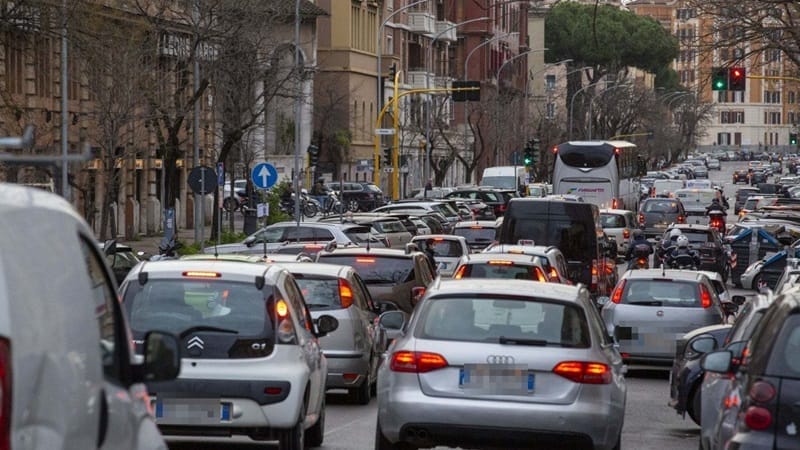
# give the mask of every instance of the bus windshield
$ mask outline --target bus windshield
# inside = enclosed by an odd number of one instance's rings
[[[594,168],[606,166],[610,162],[614,155],[614,150],[609,146],[575,146],[565,145],[559,148],[559,156],[562,162],[567,165],[573,167],[577,167]]]

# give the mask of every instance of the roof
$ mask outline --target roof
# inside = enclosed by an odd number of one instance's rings
[[[413,242],[430,239],[439,240],[462,241],[466,241],[464,237],[450,234],[430,234],[428,235],[419,235],[412,237],[411,242]]]
[[[319,258],[333,255],[335,256],[346,255],[371,256],[403,257],[404,258],[419,252],[413,252],[410,254],[405,253],[405,251],[397,249],[375,248],[368,249],[365,247],[353,247],[351,248],[345,248],[337,249],[332,252],[323,251],[318,254]]]
[[[499,254],[503,253],[520,254],[528,254],[538,256],[545,256],[548,251],[558,250],[556,246],[531,245],[509,244],[494,244],[483,251],[487,254]]]
[[[493,221],[481,220],[483,221],[461,221],[455,224],[455,228],[468,228],[475,227],[496,228],[500,226],[499,222]]]
[[[280,263],[280,266],[284,268],[293,274],[318,275],[343,278],[348,270],[352,270],[352,266],[322,263],[314,263],[312,264],[300,262],[291,262],[287,263]]]
[[[622,214],[620,215],[629,214],[633,214],[633,212],[629,210],[617,209],[600,209],[601,214],[605,213],[612,214]]]
[[[162,261],[146,262],[137,266],[138,272],[144,272],[148,274],[148,278],[166,279],[183,277],[182,273],[191,271],[206,272],[216,272],[220,274],[219,280],[249,281],[262,276],[276,277],[278,271],[285,270],[276,265],[269,265],[255,264],[248,262],[217,260],[160,260]],[[129,276],[136,274],[132,270]]]
[[[465,255],[462,260],[462,264],[484,263],[494,261],[510,261],[514,263],[525,264],[535,262],[540,262],[539,256],[535,255],[519,253],[475,253],[473,254]]]
[[[683,270],[669,269],[665,270],[659,269],[641,269],[627,271],[623,276],[624,279],[642,279],[646,280],[655,279],[674,279],[692,281],[699,281],[706,276],[701,272],[693,270]]]
[[[692,224],[681,224],[673,223],[667,228],[669,229],[692,230],[703,231],[707,231],[711,229],[710,225]]]
[[[19,210],[23,210],[33,207],[41,209],[47,209],[55,213],[60,213],[81,221],[84,221],[74,208],[65,200],[59,196],[37,188],[24,186],[8,183],[0,183],[0,207],[4,211]]]
[[[500,283],[487,283],[487,279],[471,278],[456,280],[440,278],[429,287],[429,292],[437,294],[445,294],[468,293],[500,295],[540,297],[559,300],[570,300],[578,298],[582,290],[584,295],[588,295],[587,291],[582,286],[574,286],[555,283],[547,283],[534,281],[510,279],[504,280]],[[535,295],[531,292],[535,288]]]

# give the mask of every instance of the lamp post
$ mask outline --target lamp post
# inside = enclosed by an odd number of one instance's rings
[[[581,88],[576,91],[572,96],[570,103],[568,123],[569,124],[568,135],[568,140],[570,141],[572,140],[573,118],[573,109],[575,97],[580,93],[591,87],[597,85],[603,81],[597,81]]]
[[[487,15],[482,17],[476,18],[460,22],[452,25],[442,30],[436,34],[432,40],[428,49],[426,61],[429,68],[433,67],[433,71],[435,75],[435,68],[432,63],[433,47],[437,40],[445,33],[460,26],[471,23],[480,21],[491,20]],[[427,117],[426,118],[426,123],[424,155],[425,160],[423,167],[423,183],[427,183],[430,178],[431,169],[430,164],[431,151],[429,139],[430,133],[430,122],[431,108],[429,108]],[[426,75],[426,88],[430,90],[430,77]]]
[[[591,140],[592,138],[592,126],[593,120],[592,122],[593,112],[593,102],[599,95],[603,95],[607,92],[621,87],[629,87],[632,85],[628,83],[620,83],[622,84],[617,84],[610,87],[593,96],[590,100],[589,107],[589,116],[588,135],[588,139]]]
[[[674,101],[684,97],[691,96],[696,96],[695,92],[690,91],[688,92],[681,92],[677,95],[670,99],[666,104],[668,110],[671,110],[671,106]]]

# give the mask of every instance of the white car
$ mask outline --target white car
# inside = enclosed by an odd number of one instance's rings
[[[602,209],[600,212],[600,223],[603,230],[607,235],[613,237],[617,243],[618,253],[622,255],[626,255],[631,240],[633,231],[637,228],[636,217],[632,211],[617,209]]]
[[[465,238],[461,236],[451,235],[420,235],[412,238],[411,243],[415,244],[421,251],[426,252],[429,245],[433,253],[433,257],[438,266],[437,269],[438,275],[448,277],[452,276],[461,257],[470,253],[469,247]]]
[[[167,380],[176,377],[179,367],[179,351],[177,339],[169,334],[154,332],[142,336],[145,352],[142,359],[133,355],[125,316],[117,299],[114,278],[91,230],[70,204],[57,196],[39,189],[0,183],[0,234],[7,238],[0,240],[0,448],[17,450],[38,449],[63,450],[80,449],[125,450],[166,449],[166,445],[148,411],[147,394],[142,380]],[[109,242],[104,251],[113,252],[115,246]]]
[[[324,314],[313,320],[294,277],[278,264],[266,265],[224,260],[162,260],[140,264],[129,273],[120,290],[123,306],[130,316],[133,339],[139,348],[141,336],[154,329],[168,330],[180,334],[182,355],[180,376],[172,381],[148,384],[157,424],[164,435],[245,435],[256,440],[278,440],[280,449],[297,450],[304,448],[304,442],[311,446],[320,446],[324,437],[325,393],[327,366],[318,338],[336,329],[338,322],[334,317]]]

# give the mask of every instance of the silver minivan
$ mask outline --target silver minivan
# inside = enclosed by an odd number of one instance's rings
[[[0,241],[0,448],[27,449],[167,449],[148,410],[146,390],[142,382],[174,379],[178,375],[180,352],[177,339],[172,335],[156,331],[143,335],[143,359],[135,357],[130,345],[128,324],[117,299],[114,278],[91,230],[70,204],[57,196],[39,189],[0,183],[0,235],[6,237]],[[104,251],[112,252],[115,246],[109,242]]]

